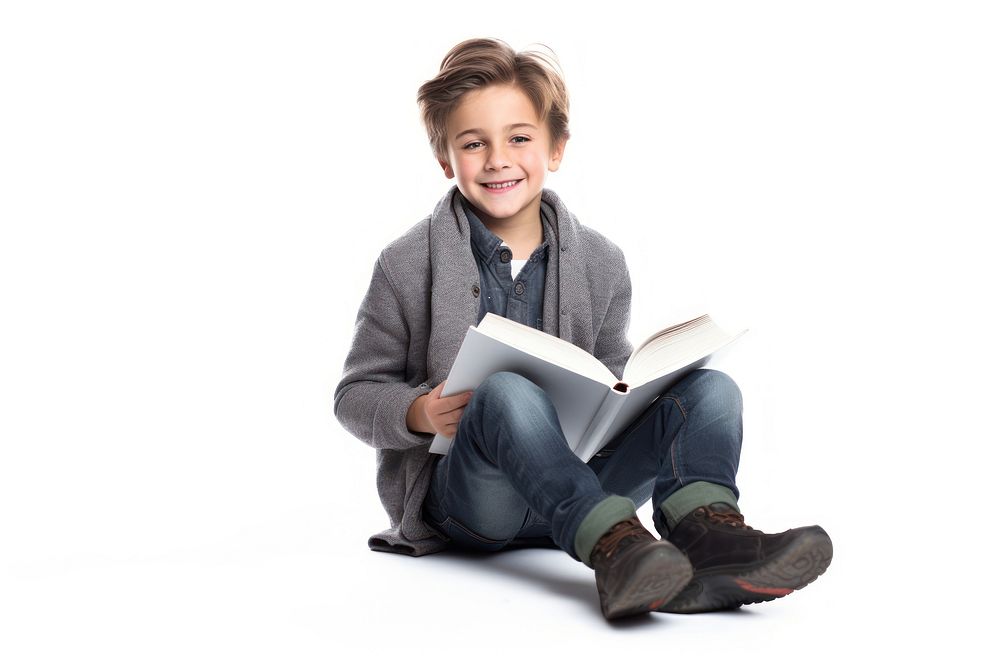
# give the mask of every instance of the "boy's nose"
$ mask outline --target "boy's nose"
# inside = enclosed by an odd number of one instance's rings
[[[501,148],[493,148],[488,154],[486,164],[486,169],[494,169],[498,170],[506,166],[510,166],[510,161],[505,151]]]

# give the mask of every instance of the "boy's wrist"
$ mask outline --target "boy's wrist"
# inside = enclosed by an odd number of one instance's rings
[[[407,428],[413,433],[435,434],[433,428],[426,416],[423,407],[427,394],[422,394],[415,399],[411,404],[407,412],[406,419]]]

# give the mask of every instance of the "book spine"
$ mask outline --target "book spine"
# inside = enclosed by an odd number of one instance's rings
[[[577,456],[586,462],[605,444],[605,438],[618,413],[624,404],[628,391],[628,384],[619,383],[608,390],[608,394],[588,426],[574,451]]]

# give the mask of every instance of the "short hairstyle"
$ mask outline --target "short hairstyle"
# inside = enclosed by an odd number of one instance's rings
[[[442,60],[438,75],[420,86],[417,99],[431,147],[436,157],[443,160],[447,157],[448,138],[446,125],[448,117],[457,106],[465,93],[492,85],[514,85],[524,92],[531,102],[539,119],[547,123],[552,143],[570,135],[568,128],[569,98],[558,61],[554,56],[550,58],[540,51],[528,50],[517,52],[501,39],[475,38],[461,42],[453,47]]]

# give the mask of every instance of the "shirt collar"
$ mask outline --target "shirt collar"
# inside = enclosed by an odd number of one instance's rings
[[[461,203],[469,221],[472,246],[483,261],[490,262],[493,255],[501,245],[505,245],[501,239],[490,231],[474,212],[464,196],[460,196]],[[551,220],[555,218],[554,211],[549,211],[550,207],[547,202],[542,202],[541,209],[541,216],[543,224],[543,242],[535,252],[545,252],[554,238]]]

